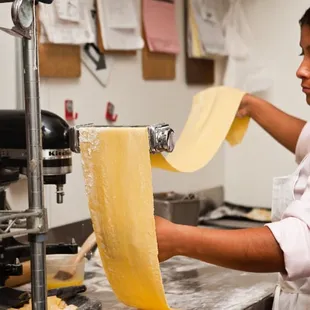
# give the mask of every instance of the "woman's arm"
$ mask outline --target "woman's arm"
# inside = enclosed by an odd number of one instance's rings
[[[194,227],[174,224],[164,219],[156,217],[156,221],[158,245],[159,251],[159,260],[161,261],[180,255],[189,257],[227,268],[251,272],[280,272],[285,273],[285,269],[284,256],[282,251],[268,227],[234,230],[222,230]]]
[[[301,132],[303,128],[306,123],[306,121],[300,119],[287,114],[274,106],[268,102],[260,98],[256,97],[252,95],[247,94],[243,97],[238,114],[239,117],[249,116],[255,121],[267,132],[276,140],[282,145],[292,152],[295,153],[297,142]]]

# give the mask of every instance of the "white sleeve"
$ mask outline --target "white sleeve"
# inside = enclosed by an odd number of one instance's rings
[[[296,200],[288,207],[284,213],[281,221],[265,225],[270,229],[282,250],[284,254],[286,273],[283,275],[284,279],[290,281],[301,278],[310,277],[310,201],[310,178],[308,178],[307,187],[300,200]]]
[[[292,281],[298,279],[308,277],[310,276],[310,231],[308,225],[302,220],[295,216],[291,216],[277,222],[265,225],[270,229],[284,254],[284,258],[285,264],[286,274],[282,274],[283,278],[288,281]],[[301,206],[292,205],[294,209]]]
[[[303,128],[297,142],[296,149],[295,153],[296,161],[298,164],[302,161],[307,154],[310,153],[310,124],[308,121]]]

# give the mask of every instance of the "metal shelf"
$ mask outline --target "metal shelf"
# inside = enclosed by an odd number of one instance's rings
[[[20,236],[28,234],[39,233],[39,229],[27,228],[27,220],[32,219],[43,216],[41,211],[27,211],[29,210],[21,211],[13,211],[6,200],[6,210],[0,210],[0,241],[5,238],[16,236]]]

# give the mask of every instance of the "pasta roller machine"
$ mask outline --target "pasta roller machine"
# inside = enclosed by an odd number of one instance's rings
[[[66,183],[66,175],[72,172],[72,152],[80,153],[79,140],[79,129],[87,127],[95,127],[108,128],[108,126],[97,126],[90,124],[71,127],[59,116],[49,111],[41,110],[41,117],[42,148],[43,170],[43,181],[45,185],[55,185],[56,189],[57,203],[63,203],[64,187]],[[7,183],[9,184],[17,181],[20,175],[27,175],[27,170],[26,134],[25,129],[25,111],[21,110],[0,110],[0,185]],[[149,147],[150,153],[172,152],[174,148],[173,131],[168,124],[162,123],[149,126],[132,126],[135,127],[147,127],[149,138]],[[116,126],[120,128],[126,126]]]
[[[146,127],[148,131],[149,139],[149,149],[150,153],[172,152],[174,148],[174,132],[168,124],[162,123],[146,126],[113,126],[113,128],[140,127]],[[80,131],[81,128],[89,128],[93,127],[98,128],[109,128],[109,126],[96,126],[92,124],[87,124],[85,125],[80,125],[70,128],[69,133],[69,140],[70,148],[73,152],[80,153],[80,145],[79,141]]]

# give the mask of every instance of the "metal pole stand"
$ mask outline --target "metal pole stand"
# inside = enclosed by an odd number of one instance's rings
[[[29,212],[38,211],[40,216],[27,219],[27,228],[38,230],[38,232],[29,235],[30,248],[31,252],[31,279],[32,309],[37,310],[43,310],[47,309],[46,265],[46,244],[47,222],[46,210],[44,206],[43,170],[42,159],[42,144],[41,121],[40,96],[39,91],[39,61],[38,56],[37,33],[36,10],[34,0],[23,0],[32,3],[33,21],[29,32],[30,38],[23,37],[22,41],[23,45],[22,49],[23,57],[24,79],[25,104],[26,122],[27,152],[27,168],[28,186]]]

